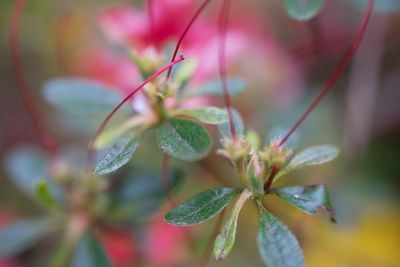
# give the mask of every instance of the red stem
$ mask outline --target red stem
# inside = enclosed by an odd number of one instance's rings
[[[209,3],[212,0],[205,0],[201,5],[189,22],[187,26],[185,28],[183,32],[178,41],[173,54],[171,61],[172,62],[174,61],[177,55],[177,54],[182,42],[195,21],[196,21],[198,17]],[[167,76],[167,82],[170,78],[172,69],[172,66],[171,66],[168,71]]]
[[[20,21],[25,5],[25,0],[16,0],[12,14],[9,32],[9,43],[11,51],[13,70],[16,77],[17,87],[23,102],[25,108],[39,137],[43,147],[51,154],[54,154],[56,150],[56,146],[52,136],[48,134],[45,123],[38,110],[33,96],[31,92],[32,90],[25,76],[23,64],[22,62],[19,44],[19,37]]]
[[[236,140],[236,130],[234,124],[233,115],[229,93],[226,75],[227,71],[226,70],[226,36],[227,26],[229,18],[229,12],[231,0],[224,0],[223,5],[221,9],[219,20],[219,30],[220,38],[218,54],[219,56],[219,69],[224,98],[225,105],[228,113],[229,119],[229,123],[232,139]]]
[[[147,79],[143,82],[130,93],[109,113],[100,126],[89,144],[88,165],[89,167],[92,162],[93,158],[93,146],[97,139],[103,131],[107,125],[110,120],[121,107],[137,93],[147,84],[156,78],[161,74],[172,66],[184,60],[184,58],[181,54],[177,59],[160,69]]]
[[[317,96],[316,96],[307,109],[286,135],[281,141],[279,145],[282,146],[298,128],[324,97],[333,87],[338,79],[357,51],[363,39],[373,8],[375,0],[369,0],[367,9],[362,22],[361,27],[357,34],[351,47],[346,53],[332,75]]]

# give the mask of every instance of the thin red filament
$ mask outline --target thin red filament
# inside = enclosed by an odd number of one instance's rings
[[[52,136],[48,134],[45,124],[38,110],[31,91],[32,90],[24,74],[24,69],[21,57],[19,43],[19,37],[20,21],[25,5],[25,0],[16,0],[12,13],[11,21],[9,31],[9,43],[11,51],[13,70],[16,77],[17,87],[22,99],[25,108],[31,120],[35,130],[39,137],[42,145],[50,154],[54,154],[56,150],[56,146]]]
[[[223,5],[221,9],[219,20],[219,32],[220,36],[218,53],[219,69],[225,105],[228,113],[230,130],[232,138],[235,140],[236,138],[236,130],[234,124],[233,114],[231,105],[231,101],[228,89],[228,85],[226,75],[227,72],[226,67],[226,36],[227,28],[229,17],[229,12],[230,8],[231,0],[224,0]]]
[[[111,119],[122,106],[128,101],[137,93],[147,84],[156,78],[161,74],[167,70],[172,66],[184,60],[184,58],[181,54],[177,59],[160,69],[147,79],[143,82],[126,96],[107,116],[101,124],[94,136],[92,140],[89,144],[89,148],[88,163],[89,167],[93,159],[93,146],[97,139],[104,130],[108,123]]]
[[[185,37],[192,26],[202,12],[209,3],[212,0],[205,0],[198,9],[185,28],[183,32],[178,41],[172,56],[171,61],[172,62],[175,60],[179,49]],[[167,76],[167,82],[170,78],[172,70],[172,66],[171,66],[168,71]]]
[[[310,105],[286,135],[281,141],[279,145],[282,146],[298,128],[324,97],[333,87],[338,79],[357,51],[362,41],[366,31],[369,20],[371,16],[375,0],[369,0],[367,8],[360,28],[356,35],[353,43],[349,50],[348,50],[335,70],[322,89],[313,100]]]

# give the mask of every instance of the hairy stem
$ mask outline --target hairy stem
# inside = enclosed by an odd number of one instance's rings
[[[56,145],[52,137],[47,131],[45,123],[38,110],[33,96],[31,92],[32,90],[25,76],[19,45],[19,37],[20,21],[25,5],[25,0],[16,0],[12,14],[9,32],[9,42],[11,53],[13,68],[16,77],[17,87],[22,99],[25,108],[31,120],[35,130],[39,137],[42,145],[50,154],[54,155],[56,150]]]
[[[345,68],[349,63],[357,51],[363,39],[369,20],[371,16],[375,0],[369,0],[367,8],[360,28],[356,35],[353,43],[349,50],[348,50],[335,70],[322,89],[317,95],[306,110],[290,130],[281,141],[279,145],[282,146],[298,128],[324,97],[333,87],[338,79],[342,74]]]
[[[224,0],[221,10],[219,18],[219,34],[220,36],[218,54],[219,70],[223,92],[224,100],[226,108],[228,113],[230,130],[233,141],[236,139],[236,130],[234,125],[232,108],[231,105],[231,100],[229,94],[227,81],[226,74],[227,70],[226,69],[226,34],[230,8],[231,0]]]

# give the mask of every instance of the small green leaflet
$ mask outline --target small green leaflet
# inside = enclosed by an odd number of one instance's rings
[[[259,209],[259,220],[258,243],[261,256],[267,267],[303,267],[305,266],[303,254],[296,238],[290,230],[268,211],[258,203]]]
[[[158,130],[158,140],[161,150],[172,156],[182,160],[193,161],[203,158],[208,154],[211,149],[212,143],[211,139],[207,131],[199,124],[191,120],[179,119],[173,119],[164,123]]]
[[[312,18],[318,14],[322,8],[324,4],[324,0],[284,0],[284,7],[288,15],[294,19],[301,21],[306,20],[308,20]]]
[[[231,200],[235,197],[238,192],[235,188],[216,188],[198,194],[193,197],[172,210],[165,215],[164,219],[167,223],[178,226],[188,226],[201,223],[212,218],[217,215],[220,211],[228,205]]]
[[[208,82],[202,85],[191,92],[190,94],[196,96],[201,96],[205,95],[214,96],[223,96],[224,94],[221,83],[221,79],[216,79]],[[227,80],[228,88],[228,92],[230,96],[234,96],[239,94],[243,92],[246,88],[246,82],[244,79],[236,77],[228,77]]]
[[[111,265],[104,250],[101,245],[93,235],[86,233],[79,242],[76,248],[72,266],[75,267],[111,267]]]
[[[38,242],[51,230],[44,222],[44,219],[33,219],[22,221],[9,225],[4,228],[0,229],[0,258],[9,258],[13,257],[36,244]]]
[[[216,107],[204,107],[206,108],[190,109],[179,109],[171,113],[172,116],[185,116],[190,117],[199,121],[203,123],[210,124],[220,124],[228,121],[228,115],[227,111]]]
[[[275,180],[281,177],[294,170],[309,166],[319,165],[330,161],[336,158],[339,154],[339,150],[335,147],[328,145],[320,145],[316,146],[310,147],[295,155],[293,158],[286,167],[285,167],[275,176]]]
[[[330,215],[331,220],[334,222],[336,221],[335,217],[335,213],[331,203],[328,191],[324,185],[314,185],[310,186],[293,186],[277,188],[271,191],[282,199],[285,200],[297,208],[308,214],[316,214],[320,207],[324,208]]]
[[[47,207],[50,207],[54,205],[55,204],[55,200],[52,194],[49,190],[47,182],[43,179],[39,179],[36,185],[36,199],[43,205]]]
[[[238,218],[240,211],[247,200],[252,194],[251,192],[246,189],[242,192],[240,196],[236,202],[235,206],[233,209],[231,214],[228,219],[225,223],[222,229],[220,234],[215,239],[213,252],[215,257],[217,261],[223,260],[229,253],[233,247],[235,241],[237,224]]]
[[[100,159],[96,164],[94,169],[94,173],[102,175],[108,174],[113,172],[117,170],[129,162],[137,148],[139,143],[139,135],[134,135],[130,138],[123,138],[119,139],[107,149]]]
[[[245,127],[244,129],[244,124],[241,116],[237,110],[233,109],[232,110],[233,120],[236,132],[236,134],[240,135],[244,135]],[[218,125],[220,133],[223,138],[232,138],[231,134],[229,121]]]
[[[69,113],[78,114],[84,114],[101,115],[109,112],[123,100],[123,97],[114,90],[96,81],[77,78],[59,78],[48,81],[44,86],[44,92],[43,90],[44,97],[49,103],[58,108]]]

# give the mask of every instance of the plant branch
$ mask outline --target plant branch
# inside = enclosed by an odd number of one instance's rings
[[[17,87],[23,102],[25,108],[31,120],[35,130],[39,137],[42,145],[50,154],[54,155],[56,150],[56,145],[52,136],[47,131],[45,123],[38,110],[37,105],[34,101],[34,98],[32,94],[32,90],[25,76],[20,50],[19,41],[20,20],[25,6],[25,0],[16,0],[12,14],[9,32],[9,42],[11,53],[13,68],[16,77]]]
[[[369,20],[371,16],[375,0],[369,0],[367,8],[360,28],[356,35],[353,43],[349,50],[348,50],[335,70],[322,89],[317,95],[306,110],[290,130],[281,141],[279,145],[280,146],[284,145],[285,143],[290,137],[298,128],[324,97],[333,87],[338,79],[342,74],[344,70],[351,60],[357,51],[363,39]]]
[[[195,21],[197,20],[198,16],[202,13],[205,8],[209,3],[212,0],[205,0],[198,9],[193,16],[184,30],[178,41],[174,51],[173,54],[171,61],[172,62],[174,61],[177,55],[179,49],[182,43],[182,42]],[[168,70],[167,77],[167,82],[170,78],[172,69],[172,65]]]

